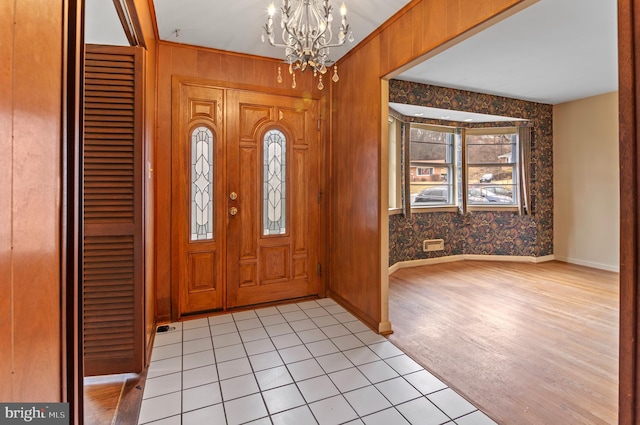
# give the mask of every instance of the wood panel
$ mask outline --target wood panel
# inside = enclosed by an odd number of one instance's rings
[[[5,359],[12,359],[12,393],[9,401],[57,401],[61,399],[61,377],[60,240],[59,234],[60,204],[60,155],[62,87],[63,1],[34,0],[27,2],[14,2],[14,13],[2,18],[13,30],[13,59],[10,63],[13,82],[12,91],[9,95],[13,108],[11,112],[13,153],[11,173],[12,254],[12,294],[2,294],[13,298],[13,332],[2,338],[13,343],[13,353]]]
[[[639,251],[640,223],[640,198],[638,194],[640,187],[640,177],[638,163],[640,159],[640,111],[638,85],[638,72],[640,65],[638,54],[638,38],[640,34],[640,24],[636,18],[640,9],[640,0],[620,0],[618,4],[619,115],[620,198],[620,278],[620,342],[619,375],[620,379],[619,398],[619,425],[636,425],[640,419],[640,366],[637,359],[640,354],[640,304],[638,285],[640,274]]]
[[[142,69],[141,52],[138,48],[94,46],[87,46],[85,58],[85,95],[83,169],[83,216],[84,234],[83,257],[83,323],[84,365],[86,376],[120,373],[139,373],[144,366],[144,299],[143,215],[142,206],[143,189],[142,126]]]
[[[390,276],[390,309],[395,331],[389,339],[502,425],[577,424],[612,425],[617,423],[617,408],[618,274],[557,262],[532,264],[474,262],[467,261],[403,269]]]
[[[381,127],[380,120],[380,93],[381,87],[376,59],[379,55],[379,39],[375,38],[339,66],[341,75],[339,84],[333,86],[331,165],[330,172],[332,182],[329,215],[330,259],[329,287],[332,295],[344,303],[373,328],[378,329],[381,322],[380,261],[380,230],[379,167]]]
[[[161,47],[159,44],[157,57],[158,83],[157,116],[155,120],[157,131],[154,146],[155,156],[154,160],[155,210],[155,254],[156,258],[155,277],[155,298],[156,318],[158,322],[169,322],[172,318],[172,308],[171,304],[172,288],[170,284],[172,277],[170,264],[173,259],[171,255],[171,235],[165,230],[171,228],[171,174],[172,148],[170,135],[172,131],[171,120],[171,72],[161,72],[172,68],[172,56],[168,54],[160,54]],[[161,97],[160,87],[169,87],[169,93]]]
[[[4,200],[0,204],[0,335],[12,335],[11,321],[13,313],[11,307],[12,302],[11,291],[12,286],[11,269],[11,253],[12,209],[11,205],[12,193],[12,181],[13,159],[12,155],[13,83],[12,73],[13,61],[13,20],[15,12],[15,2],[0,2],[0,39],[4,40],[0,52],[0,86],[5,90],[0,98],[0,199]],[[0,380],[6,384],[0,386],[0,400],[12,400],[13,381],[11,373],[12,369],[12,346],[10,338],[4,337],[0,342],[0,358],[9,359],[0,363]]]
[[[150,231],[145,231],[145,297],[145,316],[146,356],[150,357],[152,337],[155,329],[155,281],[156,277],[155,268],[155,200],[156,193],[155,182],[155,154],[156,102],[157,42],[155,17],[147,0],[134,0],[135,7],[140,23],[146,46],[143,53],[144,71],[144,91],[142,105],[144,117],[143,124],[145,181],[144,194],[144,215],[145,228]]]

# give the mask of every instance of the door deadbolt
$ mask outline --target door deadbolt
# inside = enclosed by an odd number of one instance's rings
[[[235,192],[231,192],[229,195],[229,197],[230,199],[235,201],[238,197],[238,194]]]

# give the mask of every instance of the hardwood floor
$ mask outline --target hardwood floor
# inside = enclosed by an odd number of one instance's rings
[[[142,385],[146,377],[146,370],[141,374],[125,374],[97,377],[89,377],[84,379],[84,425],[133,425],[137,422],[142,396]]]
[[[480,262],[466,261],[402,269],[390,276],[390,314],[395,333],[388,338],[424,366],[479,407],[501,425],[528,425],[617,424],[619,291],[618,274],[559,262],[535,264]]]

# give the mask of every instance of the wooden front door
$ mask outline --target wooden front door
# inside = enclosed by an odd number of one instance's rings
[[[174,260],[174,280],[177,278],[178,316],[298,298],[320,294],[321,282],[318,271],[320,235],[319,177],[321,160],[317,127],[318,107],[316,100],[213,87],[174,81],[174,155],[172,179]]]
[[[235,215],[230,215],[227,238],[227,304],[228,308],[296,298],[318,294],[320,289],[320,281],[317,271],[319,235],[319,132],[316,125],[318,117],[317,102],[313,100],[242,91],[229,91],[227,96],[229,121],[227,143],[229,192],[237,193],[237,198],[229,203]]]

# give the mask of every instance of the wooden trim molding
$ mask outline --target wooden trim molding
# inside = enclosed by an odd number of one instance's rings
[[[640,273],[639,250],[640,230],[639,219],[640,209],[638,193],[640,182],[638,163],[640,152],[638,129],[640,122],[640,111],[638,100],[640,94],[637,81],[639,62],[637,41],[640,36],[640,23],[636,18],[636,13],[640,11],[640,0],[619,0],[618,5],[619,114],[620,208],[620,234],[625,236],[620,239],[620,334],[619,357],[619,425],[636,425],[640,419],[640,404],[639,400],[640,372],[638,367],[640,319],[638,309],[639,303],[638,280]]]
[[[62,378],[62,400],[69,403],[69,424],[83,424],[83,378],[84,374],[82,356],[82,316],[81,311],[82,287],[80,281],[82,274],[82,263],[80,259],[80,246],[79,242],[82,238],[81,216],[80,161],[82,147],[83,97],[84,27],[84,0],[68,0],[64,2],[63,43],[62,73],[63,91],[61,110],[61,147],[62,151],[61,160],[62,183],[61,192],[62,205],[60,222],[61,230],[60,245],[62,294],[61,298],[62,322]]]
[[[142,29],[135,5],[134,0],[113,0],[116,11],[126,36],[129,42],[130,46],[136,47],[139,46],[145,49],[147,48]]]
[[[498,262],[500,261],[507,262],[540,263],[556,260],[554,255],[549,255],[541,257],[523,256],[482,255],[470,254],[463,254],[461,255],[456,255],[406,261],[396,263],[389,268],[389,275],[390,275],[401,269],[436,264],[447,263],[461,261],[489,261]]]

